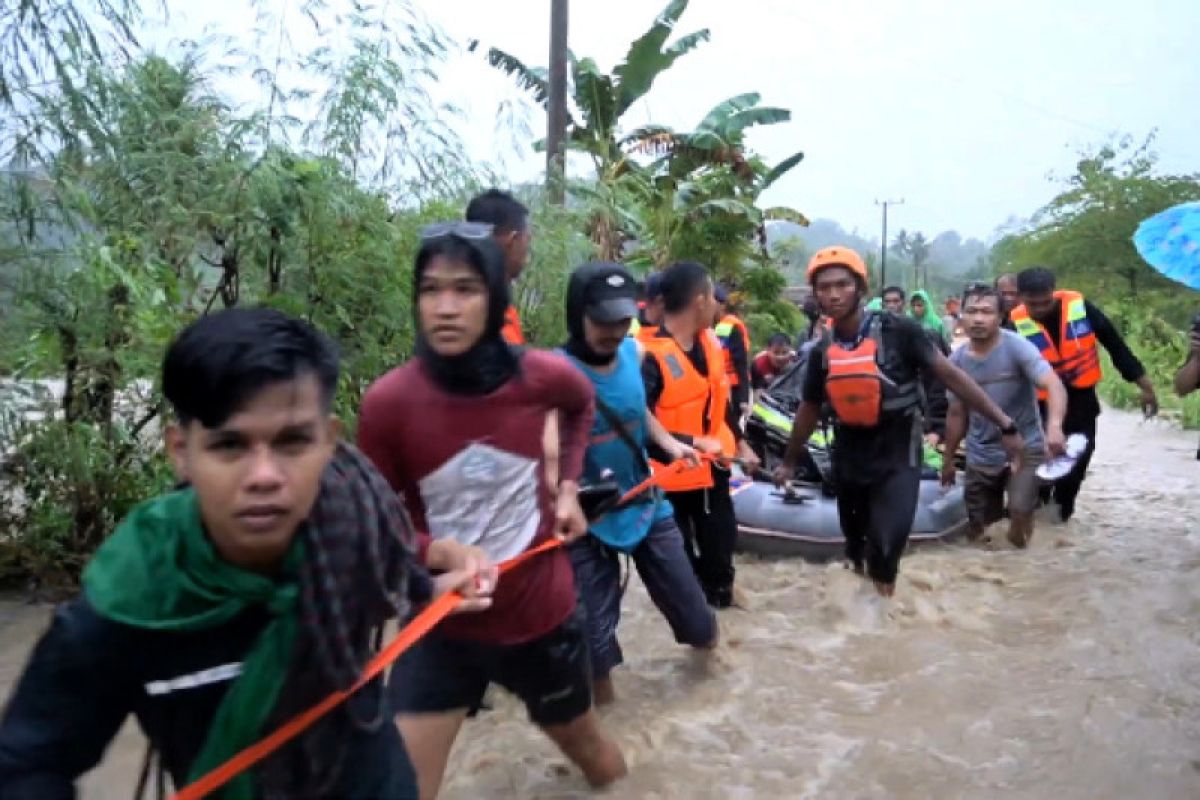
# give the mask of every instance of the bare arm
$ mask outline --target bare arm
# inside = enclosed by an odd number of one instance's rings
[[[1174,387],[1177,394],[1182,397],[1197,389],[1200,384],[1200,332],[1192,331],[1189,336],[1190,346],[1190,352],[1187,361],[1177,372],[1174,378]]]
[[[816,429],[819,420],[820,406],[810,402],[803,402],[798,409],[793,425],[783,461],[783,465],[793,471],[802,452],[806,449],[808,440]]]
[[[966,433],[968,420],[968,416],[965,406],[958,399],[952,399],[949,403],[947,412],[943,462],[953,464],[953,458],[959,447]]]
[[[672,435],[651,412],[647,409],[645,417],[645,423],[647,427],[647,434],[651,443],[659,448],[674,460],[684,457],[692,451],[691,447],[681,442]]]

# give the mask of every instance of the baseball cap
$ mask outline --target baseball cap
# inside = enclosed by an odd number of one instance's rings
[[[714,289],[714,297],[717,302],[722,303],[727,303],[728,301],[729,293],[727,287],[723,284],[717,284]]]
[[[638,314],[636,281],[625,268],[617,264],[605,264],[600,266],[589,279],[583,290],[584,312],[587,317],[598,323],[607,324],[635,318]]]
[[[661,271],[653,271],[646,278],[644,286],[644,294],[647,302],[651,302],[661,297],[663,292],[662,287],[662,275]]]

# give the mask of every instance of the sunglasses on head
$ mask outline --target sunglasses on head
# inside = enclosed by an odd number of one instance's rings
[[[493,235],[494,228],[491,224],[465,221],[455,221],[451,222],[440,222],[427,225],[421,229],[420,236],[421,241],[428,241],[452,236],[458,238],[468,240],[481,240],[489,238]]]

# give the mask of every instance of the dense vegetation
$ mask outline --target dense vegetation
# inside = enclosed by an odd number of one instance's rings
[[[0,33],[0,50],[18,55],[0,72],[0,162],[9,165],[0,175],[0,375],[57,382],[49,396],[10,382],[0,397],[0,489],[0,580],[29,576],[51,583],[70,583],[90,552],[134,503],[169,485],[170,477],[155,444],[163,410],[154,383],[164,344],[179,327],[201,313],[238,304],[269,304],[306,317],[331,334],[341,345],[345,370],[335,409],[351,426],[361,395],[371,380],[410,355],[413,338],[409,266],[422,223],[460,216],[468,195],[494,180],[467,160],[453,131],[454,111],[434,104],[427,90],[452,45],[405,4],[359,6],[321,29],[314,49],[297,53],[282,34],[286,22],[264,14],[248,55],[213,53],[193,43],[171,58],[142,49],[133,37],[140,9],[134,0],[94,0],[91,8],[50,0],[22,0]],[[757,194],[801,158],[799,154],[772,168],[745,148],[746,128],[787,120],[787,110],[762,107],[753,92],[718,103],[692,133],[621,130],[618,118],[672,63],[708,38],[704,31],[670,40],[687,2],[672,0],[609,76],[590,59],[571,59],[575,102],[570,145],[593,155],[596,174],[571,182],[566,208],[549,206],[538,187],[517,188],[534,212],[534,259],[515,292],[530,339],[545,346],[564,340],[564,282],[570,267],[590,258],[625,256],[640,270],[685,256],[711,263],[730,281],[755,286],[764,328],[795,327],[795,308],[778,301],[777,279],[762,248],[761,225],[768,216],[804,220],[797,212],[757,209]],[[253,80],[263,89],[260,104],[236,108],[211,88],[224,71]],[[334,39],[356,43],[343,57],[326,45]],[[312,18],[322,3],[310,0],[299,9]],[[536,89],[539,72],[516,65]]]
[[[1147,369],[1169,414],[1177,413],[1187,427],[1200,427],[1200,396],[1193,395],[1180,402],[1171,389],[1172,376],[1187,356],[1186,328],[1200,308],[1200,293],[1184,288],[1160,275],[1137,254],[1131,239],[1140,221],[1178,203],[1200,199],[1200,175],[1164,175],[1157,171],[1152,138],[1137,146],[1128,139],[1104,145],[1080,158],[1075,173],[1065,181],[1065,188],[1037,213],[1026,227],[1001,239],[992,249],[991,260],[997,274],[1036,264],[1049,266],[1058,274],[1060,286],[1077,289],[1097,302],[1114,321]],[[1109,368],[1101,388],[1104,398],[1118,407],[1136,407],[1138,392]]]
[[[47,584],[71,584],[88,555],[133,504],[169,485],[170,477],[156,445],[163,410],[154,383],[164,344],[180,326],[214,308],[265,303],[304,316],[337,338],[345,361],[336,410],[351,426],[363,391],[374,378],[409,355],[414,337],[408,267],[422,223],[459,215],[469,194],[497,180],[466,158],[454,131],[455,111],[435,104],[428,90],[452,45],[401,1],[376,8],[357,3],[333,25],[328,14],[311,50],[293,50],[283,20],[263,13],[248,51],[213,52],[213,43],[184,45],[170,57],[148,51],[134,39],[140,12],[136,0],[19,0],[0,20],[0,311],[0,376],[57,382],[46,397],[9,380],[0,391],[0,582],[31,577]],[[789,121],[789,111],[764,105],[753,90],[720,101],[689,131],[621,127],[623,112],[652,89],[657,76],[709,39],[707,30],[675,36],[687,0],[672,0],[609,74],[589,58],[571,55],[569,148],[589,156],[592,171],[569,179],[566,207],[548,205],[540,187],[517,187],[534,212],[534,257],[515,293],[531,341],[548,346],[563,340],[562,298],[568,268],[590,258],[621,258],[641,272],[681,258],[701,260],[739,291],[755,339],[800,328],[800,315],[779,293],[798,279],[813,244],[779,232],[811,231],[796,209],[759,207],[762,191],[803,161],[801,152],[770,165],[746,146],[747,129]],[[1191,302],[1139,263],[1127,244],[1137,219],[1197,193],[1195,178],[1156,177],[1144,152],[1124,163],[1108,150],[1082,164],[1076,180],[1023,230],[1004,239],[985,264],[980,243],[949,232],[929,239],[906,233],[894,253],[897,276],[948,290],[970,275],[1042,261],[1060,268],[1065,282],[1102,296],[1163,384],[1182,355],[1180,329]],[[484,57],[545,103],[545,73],[493,48]],[[236,108],[212,88],[225,73],[258,84],[261,102]],[[306,0],[291,12],[315,20],[322,0]],[[356,43],[340,56],[326,44],[334,40]],[[813,235],[846,235],[817,224]],[[1188,420],[1200,423],[1200,407],[1189,405]]]

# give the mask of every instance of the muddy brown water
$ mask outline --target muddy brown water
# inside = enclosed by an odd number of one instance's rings
[[[748,608],[721,614],[725,644],[714,657],[703,658],[678,647],[634,579],[621,632],[628,663],[614,674],[620,701],[602,719],[625,749],[632,773],[606,795],[623,798],[1088,798],[1200,798],[1200,464],[1194,459],[1196,436],[1107,409],[1102,419],[1099,448],[1075,518],[1066,527],[1041,520],[1030,551],[957,545],[915,551],[903,560],[896,600],[882,601],[840,566],[742,559],[738,578]],[[528,724],[514,700],[495,692],[495,709],[467,725],[454,753],[442,797],[448,800],[483,798],[570,798],[590,795],[573,768]],[[0,691],[6,694],[49,613],[47,608],[0,604]],[[143,746],[129,725],[83,785],[83,798],[128,798]]]

